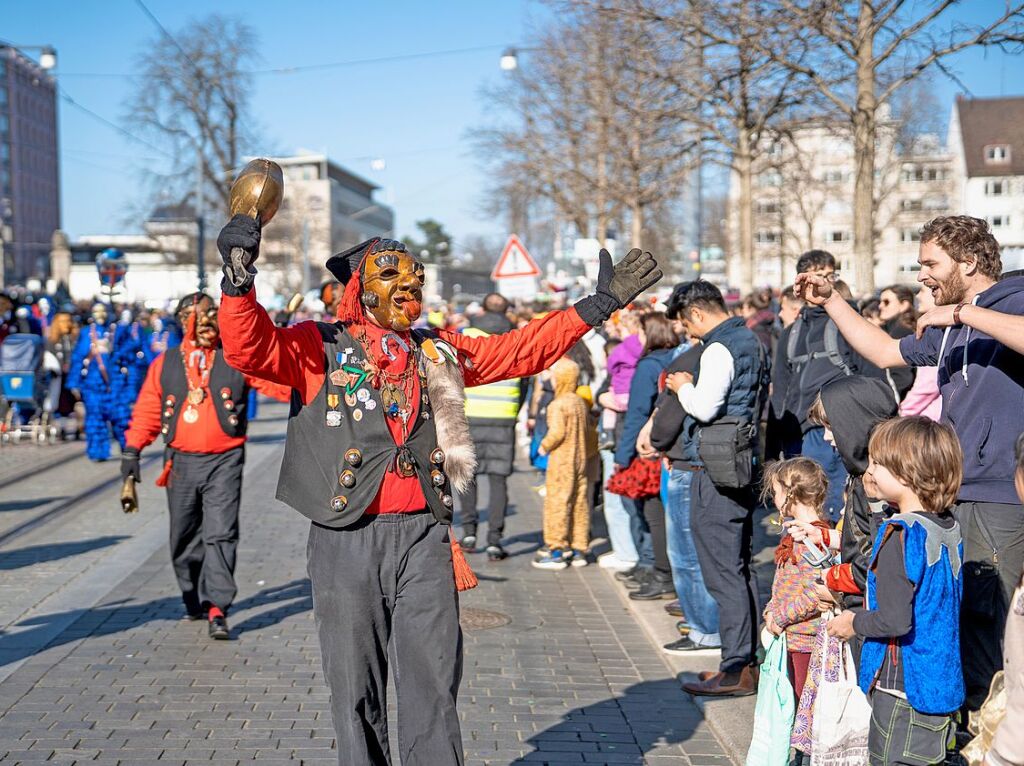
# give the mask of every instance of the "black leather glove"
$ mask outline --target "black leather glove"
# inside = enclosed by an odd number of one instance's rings
[[[224,262],[223,270],[224,276],[221,287],[224,294],[237,297],[248,293],[252,288],[257,271],[253,265],[259,254],[261,231],[259,223],[254,219],[242,214],[236,214],[220,232],[217,242],[218,250]],[[241,250],[240,255],[233,256],[231,252],[237,248]]]
[[[597,287],[595,294],[582,299],[575,304],[576,309],[582,319],[592,326],[597,326],[603,323],[617,310],[624,308],[643,292],[653,286],[662,278],[663,274],[651,253],[634,248],[617,264],[613,265],[610,254],[606,249],[602,249],[599,254],[600,264]]]
[[[120,470],[122,479],[127,479],[130,475],[137,483],[141,481],[140,454],[138,450],[128,447],[122,453]]]

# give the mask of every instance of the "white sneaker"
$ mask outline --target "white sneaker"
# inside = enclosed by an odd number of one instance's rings
[[[621,559],[613,552],[601,555],[598,559],[598,563],[601,568],[611,569],[615,571],[627,571],[636,567],[636,562],[628,562]]]

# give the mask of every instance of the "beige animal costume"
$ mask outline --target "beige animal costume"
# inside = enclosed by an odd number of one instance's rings
[[[555,396],[547,409],[548,431],[540,446],[543,452],[549,455],[546,477],[546,493],[544,505],[544,543],[552,550],[564,550],[570,548],[579,551],[587,551],[589,544],[590,519],[587,498],[588,481],[586,473],[587,455],[588,407],[584,400],[576,394],[579,376],[579,366],[574,362],[564,357],[554,364],[550,370]]]

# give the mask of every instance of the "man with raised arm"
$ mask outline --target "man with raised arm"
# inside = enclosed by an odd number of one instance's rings
[[[961,633],[969,707],[977,708],[985,698],[992,675],[1002,666],[1000,640],[1010,600],[1024,564],[1024,511],[1014,490],[1014,444],[1024,425],[1024,277],[1001,278],[1000,246],[983,220],[964,215],[935,218],[922,228],[918,262],[921,268],[918,281],[933,294],[937,307],[920,318],[917,333],[896,340],[866,320],[836,294],[828,281],[811,274],[800,274],[795,286],[807,302],[824,307],[850,345],[865,358],[882,368],[905,366],[938,366],[938,382],[943,402],[942,419],[952,425],[960,441],[965,458],[963,482],[954,511],[963,530],[965,562],[964,595]]]

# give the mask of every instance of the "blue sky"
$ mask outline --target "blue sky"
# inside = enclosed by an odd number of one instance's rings
[[[473,234],[504,236],[501,224],[482,214],[479,203],[485,184],[465,134],[487,121],[479,89],[502,78],[497,59],[505,45],[529,45],[531,33],[550,13],[541,3],[527,0],[393,0],[387,3],[242,0],[145,0],[150,11],[174,34],[189,18],[213,11],[243,16],[262,38],[262,67],[271,68],[488,46],[494,47],[477,52],[256,78],[253,108],[269,150],[319,150],[383,187],[378,196],[395,207],[399,236],[412,232],[415,219],[437,217],[460,241]],[[16,44],[53,44],[59,55],[58,79],[65,92],[77,102],[114,123],[122,124],[123,102],[133,85],[129,78],[81,76],[85,73],[130,73],[139,50],[159,32],[133,0],[0,0],[1,37]],[[59,104],[63,227],[72,235],[137,231],[140,224],[128,220],[131,199],[139,193],[138,168],[156,154],[63,101]],[[1013,94],[1023,60],[996,52],[971,51],[958,57],[954,67],[975,96]],[[998,0],[970,0],[971,21],[992,13],[1003,4]],[[958,88],[941,79],[937,87],[946,111]],[[384,171],[371,170],[370,157],[386,159]]]

